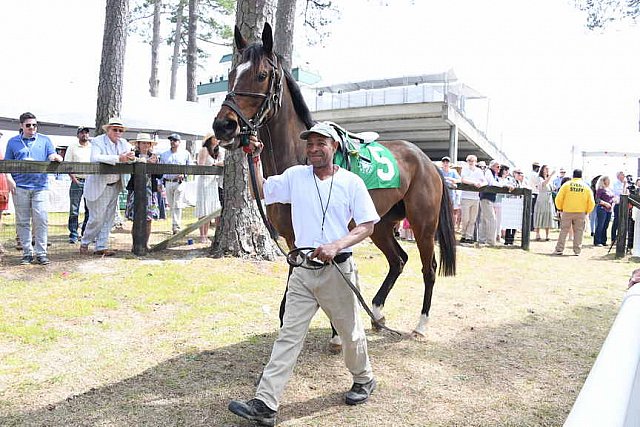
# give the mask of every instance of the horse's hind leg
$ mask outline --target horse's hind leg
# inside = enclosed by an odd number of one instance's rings
[[[401,247],[395,238],[393,227],[396,222],[383,218],[380,222],[376,224],[373,234],[370,236],[375,245],[382,251],[386,258],[389,266],[389,270],[382,284],[373,299],[372,311],[376,319],[384,324],[384,317],[382,310],[387,297],[394,285],[398,277],[402,272],[405,265],[408,259],[408,255]]]
[[[435,226],[430,227],[426,224],[416,221],[415,223],[411,222],[411,218],[408,218],[411,224],[414,232],[415,238],[419,251],[421,257],[424,286],[425,286],[421,314],[418,325],[413,330],[412,335],[416,338],[421,338],[425,336],[431,305],[432,295],[436,277],[436,272],[437,264],[434,253],[435,247],[434,232],[429,230],[434,230]]]

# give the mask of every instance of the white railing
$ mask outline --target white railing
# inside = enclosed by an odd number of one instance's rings
[[[627,293],[612,327],[573,407],[565,423],[565,427],[606,426],[640,426],[640,284],[632,287]]]

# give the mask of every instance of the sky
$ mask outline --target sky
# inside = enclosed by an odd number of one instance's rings
[[[481,101],[489,111],[486,122],[488,136],[517,164],[524,166],[534,160],[554,166],[571,167],[570,151],[616,151],[639,152],[640,46],[640,27],[622,24],[599,33],[586,30],[584,15],[573,7],[572,0],[348,0],[338,0],[339,13],[333,18],[328,35],[317,46],[307,46],[304,32],[298,29],[293,61],[319,73],[323,77],[322,85],[384,77],[395,77],[453,70],[462,81],[488,97]],[[94,110],[104,17],[104,0],[23,0],[2,2],[0,21],[0,60],[3,66],[0,82],[0,103],[32,104],[44,109],[67,108],[70,103]],[[149,47],[131,37],[127,45],[124,100],[148,97]],[[168,97],[169,48],[161,53],[161,96]],[[198,80],[207,81],[225,48],[211,49],[211,62],[199,71]],[[180,73],[179,97],[185,97],[183,68]],[[599,159],[603,163],[616,163],[619,159]]]

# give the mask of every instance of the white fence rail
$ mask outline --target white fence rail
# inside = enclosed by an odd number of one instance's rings
[[[621,427],[640,426],[640,283],[628,291],[622,303],[620,310],[582,389],[565,423],[565,427],[582,427],[589,426],[608,427]]]

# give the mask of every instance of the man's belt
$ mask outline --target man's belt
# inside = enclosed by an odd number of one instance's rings
[[[333,259],[337,264],[340,264],[346,261],[352,256],[352,252],[344,252],[336,255]],[[324,266],[325,264],[321,262],[312,260],[307,260],[308,263],[315,266]]]
[[[163,181],[168,182],[181,182],[184,180],[181,178],[176,178],[174,179],[166,179]]]
[[[113,186],[119,183],[121,181],[117,181],[112,183],[108,183],[105,185],[109,186]]]

